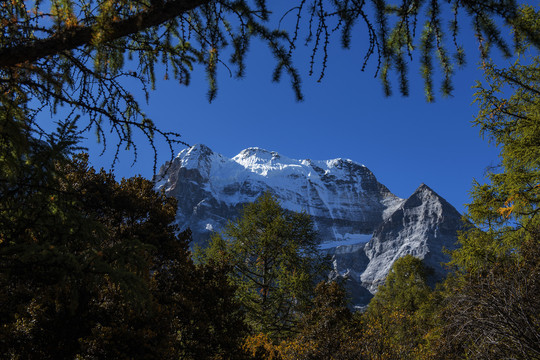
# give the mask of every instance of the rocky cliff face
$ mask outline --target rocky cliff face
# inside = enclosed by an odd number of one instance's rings
[[[454,250],[456,246],[456,232],[461,226],[461,216],[457,210],[427,186],[422,184],[397,210],[376,229],[371,240],[364,247],[366,255],[369,259],[369,263],[361,277],[361,283],[373,292],[388,273],[392,264],[395,260],[408,254],[423,259],[425,264],[435,271],[435,277],[439,278],[445,273],[440,263],[448,262],[449,258],[443,249]]]
[[[339,247],[334,250],[336,261],[335,272],[340,275],[346,275],[352,278],[372,293],[376,292],[377,288],[384,280],[395,260],[409,254],[424,260],[425,264],[434,270],[430,282],[435,282],[441,279],[446,273],[445,268],[440,265],[450,260],[445,250],[452,250],[456,248],[457,237],[456,232],[461,226],[461,216],[457,210],[427,186],[422,184],[413,194],[394,211],[392,215],[382,222],[374,232],[371,238],[367,243],[349,247]]]
[[[321,237],[321,248],[334,256],[334,276],[346,276],[350,279],[353,301],[359,304],[365,304],[385,277],[394,261],[404,255],[411,254],[425,260],[426,264],[436,269],[434,279],[442,277],[444,270],[439,263],[449,261],[441,249],[454,247],[461,216],[455,209],[426,185],[422,185],[407,199],[398,198],[376,179],[372,172],[364,166],[347,159],[337,159],[321,161],[289,159],[276,153],[257,148],[247,148],[231,159],[215,153],[204,145],[197,145],[181,152],[173,161],[162,166],[155,180],[157,189],[164,188],[168,195],[176,197],[179,201],[177,221],[181,228],[192,228],[195,243],[203,244],[208,240],[212,231],[219,231],[229,219],[235,219],[244,204],[253,201],[266,190],[276,195],[284,208],[295,211],[305,211],[311,215]]]

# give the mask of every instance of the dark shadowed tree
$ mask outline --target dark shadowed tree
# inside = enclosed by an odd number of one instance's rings
[[[86,359],[105,358],[176,359],[181,356],[186,359],[234,358],[243,333],[243,317],[234,300],[234,289],[229,285],[222,269],[209,266],[196,267],[191,261],[187,248],[190,237],[189,233],[176,234],[177,228],[171,225],[176,213],[176,201],[155,192],[151,182],[140,177],[125,179],[118,183],[112,174],[88,168],[86,157],[76,157],[73,161],[30,158],[11,175],[16,179],[15,185],[2,187],[3,196],[0,211],[0,324],[0,353],[12,359]],[[46,148],[37,152],[42,156],[49,150],[44,143],[36,143]]]
[[[303,315],[298,329],[298,333],[295,337],[281,343],[278,348],[283,360],[333,359],[338,360],[356,360],[363,359],[362,352],[359,322],[354,319],[355,315],[347,306],[347,295],[343,286],[336,282],[321,282],[316,287],[313,303],[307,312]]]
[[[442,313],[443,333],[436,352],[440,358],[445,359],[448,353],[456,355],[460,358],[483,359],[540,359],[540,318],[538,314],[540,302],[540,243],[538,238],[521,245],[522,254],[502,258],[479,273],[467,273],[459,281],[450,285],[449,290],[452,295],[447,298],[447,305]]]

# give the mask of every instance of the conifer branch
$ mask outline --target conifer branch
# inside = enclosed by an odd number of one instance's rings
[[[0,67],[10,67],[25,62],[33,62],[42,58],[78,48],[79,47],[91,43],[95,37],[98,30],[92,25],[83,26],[65,27],[50,36],[50,37],[33,41],[28,44],[11,46],[11,47],[0,48]],[[210,0],[172,0],[156,4],[152,6],[146,11],[141,12],[130,17],[116,21],[111,21],[108,27],[104,41],[112,41],[144,30],[154,26],[157,26],[210,2]]]

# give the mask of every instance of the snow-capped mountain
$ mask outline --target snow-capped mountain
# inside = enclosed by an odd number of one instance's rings
[[[426,260],[427,264],[435,268],[438,274],[444,273],[439,263],[448,260],[441,247],[453,248],[461,217],[455,209],[426,185],[421,185],[409,199],[398,198],[376,179],[372,172],[363,165],[347,159],[336,159],[319,161],[290,159],[277,153],[257,148],[247,148],[231,159],[214,152],[204,145],[196,145],[180,152],[174,160],[163,165],[155,179],[157,189],[164,188],[167,194],[178,199],[177,221],[181,229],[189,227],[192,231],[195,243],[204,244],[209,238],[212,231],[219,231],[229,219],[237,217],[243,205],[254,200],[265,191],[269,191],[277,197],[284,208],[295,211],[305,211],[311,215],[322,241],[321,248],[334,256],[335,274],[346,275],[365,290],[357,289],[357,302],[364,303],[369,297],[369,291],[373,293],[397,258],[409,253]]]
[[[383,185],[378,182],[373,174],[364,166],[350,160],[338,159],[322,161],[289,159],[276,153],[257,148],[247,148],[231,159],[215,153],[203,145],[196,145],[191,148],[182,151],[173,161],[162,166],[157,177],[157,188],[165,187],[166,192],[179,200],[178,223],[181,227],[190,227],[193,232],[195,242],[204,242],[212,230],[220,229],[228,219],[234,218],[243,204],[253,201],[265,191],[270,191],[276,195],[284,208],[295,211],[305,211],[311,215],[324,243],[331,243],[363,240],[367,241],[377,226],[397,209],[404,200],[395,196]]]

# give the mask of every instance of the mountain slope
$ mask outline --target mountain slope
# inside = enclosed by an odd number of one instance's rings
[[[361,283],[373,292],[386,276],[393,262],[399,258],[409,254],[424,260],[424,263],[435,271],[435,278],[440,278],[446,273],[440,263],[447,263],[449,258],[443,249],[455,249],[456,237],[456,231],[461,227],[461,215],[453,207],[426,185],[422,184],[397,210],[376,229],[370,241],[365,245],[364,250],[369,262],[361,277]]]
[[[456,234],[461,225],[461,215],[447,202],[426,185],[422,184],[408,199],[401,199],[393,194],[377,180],[371,171],[362,165],[347,159],[336,159],[319,161],[290,159],[277,153],[257,148],[247,148],[231,159],[214,152],[203,144],[182,151],[171,163],[166,163],[155,178],[156,188],[165,190],[167,194],[177,198],[179,207],[176,220],[182,229],[189,227],[193,231],[194,242],[203,245],[207,242],[212,231],[219,231],[228,220],[236,218],[244,204],[253,201],[265,191],[274,193],[284,208],[294,211],[304,211],[311,215],[322,240],[321,249],[332,255],[334,259],[334,269],[331,276],[347,276],[353,296],[353,303],[360,305],[365,304],[383,281],[394,261],[407,254],[422,258],[428,266],[434,269],[433,281],[440,280],[446,271],[440,264],[449,260],[443,249],[455,249]]]
[[[364,166],[347,159],[337,159],[322,161],[288,159],[276,153],[257,148],[247,148],[231,159],[215,153],[204,145],[197,145],[181,152],[173,161],[162,166],[156,178],[157,188],[165,188],[166,192],[179,200],[178,223],[181,227],[190,227],[193,232],[195,242],[203,244],[213,230],[220,229],[228,219],[234,218],[243,204],[254,201],[262,192],[269,191],[276,195],[284,208],[294,211],[305,211],[311,215],[324,243],[332,243],[353,240],[360,235],[368,235],[403,202],[377,181],[372,172]]]

